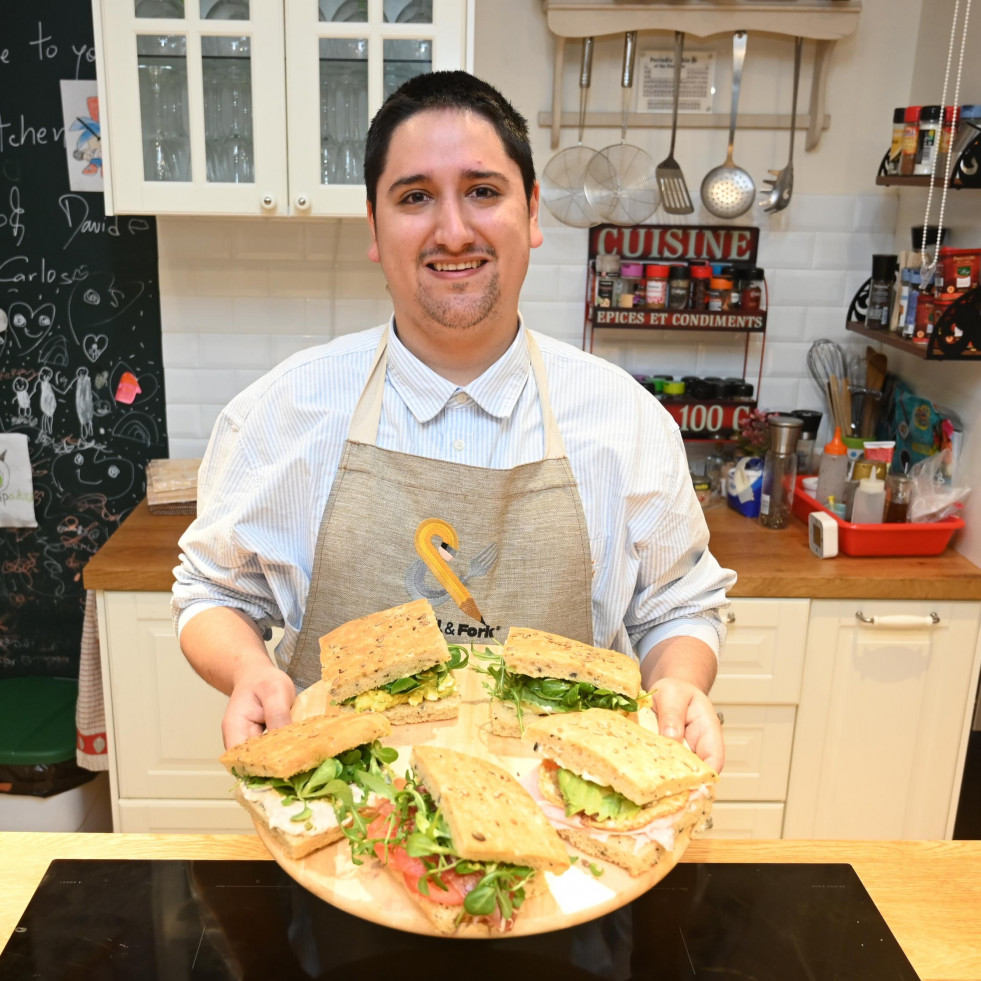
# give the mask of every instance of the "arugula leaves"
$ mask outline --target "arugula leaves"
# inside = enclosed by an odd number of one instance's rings
[[[379,687],[379,689],[392,695],[410,693],[419,689],[427,688],[434,691],[442,691],[451,672],[468,664],[468,650],[460,645],[447,645],[451,655],[450,659],[409,676],[395,680]],[[354,702],[358,696],[353,696],[342,703],[346,705]],[[445,693],[449,694],[453,688],[448,688]]]
[[[384,842],[386,849],[395,846],[403,847],[409,856],[422,859],[425,871],[418,884],[419,893],[428,896],[431,887],[448,891],[440,876],[451,871],[463,876],[480,874],[481,878],[465,898],[463,910],[472,916],[489,916],[498,911],[503,922],[509,921],[525,899],[524,885],[536,873],[529,867],[497,862],[480,862],[463,859],[455,854],[450,834],[442,814],[426,790],[408,773],[404,787],[398,788],[373,774],[365,773],[359,777],[359,784],[366,790],[388,799],[393,805],[384,838],[359,837],[349,833],[353,855],[373,854],[375,844]]]
[[[638,700],[615,691],[586,682],[567,679],[536,678],[510,671],[504,664],[503,654],[486,648],[482,652],[472,651],[476,658],[487,663],[486,667],[474,665],[475,670],[490,676],[494,681],[484,683],[484,687],[494,698],[514,704],[519,723],[523,730],[522,703],[530,703],[545,709],[551,713],[580,711],[591,708],[598,708],[636,712],[641,705],[650,703],[649,692]]]

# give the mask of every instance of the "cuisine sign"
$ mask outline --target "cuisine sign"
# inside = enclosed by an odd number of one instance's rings
[[[589,257],[594,260],[597,255],[618,254],[622,261],[731,263],[756,265],[759,229],[754,226],[637,225],[633,226],[599,225],[591,228],[589,242]]]

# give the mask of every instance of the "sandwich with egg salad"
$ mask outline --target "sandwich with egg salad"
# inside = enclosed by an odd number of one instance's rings
[[[323,681],[327,688],[327,702],[349,712],[382,712],[393,725],[457,718],[461,699],[453,672],[467,664],[468,655],[465,648],[447,645],[430,604],[426,599],[420,599],[343,624],[320,638],[320,656]]]
[[[318,716],[267,731],[229,749],[218,759],[236,779],[235,797],[280,843],[289,857],[297,860],[366,826],[359,809],[366,803],[366,794],[357,782],[365,772],[384,780],[388,767],[397,757],[397,751],[378,742],[392,731],[388,720],[379,714]]]
[[[536,784],[527,785],[562,839],[583,853],[618,864],[634,875],[640,875],[655,867],[663,856],[672,854],[681,836],[687,837],[693,829],[704,824],[710,812],[717,774],[682,743],[655,733],[622,714],[602,709],[591,709],[583,712],[539,718],[527,723],[523,737],[543,759]]]
[[[643,690],[640,670],[636,660],[618,651],[596,647],[555,634],[530,628],[511,626],[503,647],[473,653],[475,657],[487,665],[477,668],[492,678],[484,687],[490,692],[490,730],[496,735],[520,737],[527,721],[541,715],[564,714],[597,707],[634,714],[642,707],[651,705],[651,696]]]

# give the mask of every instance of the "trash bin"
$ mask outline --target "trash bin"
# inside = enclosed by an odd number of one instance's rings
[[[0,831],[111,831],[107,775],[83,769],[76,762],[75,710],[78,686],[74,679],[43,677],[0,678]]]

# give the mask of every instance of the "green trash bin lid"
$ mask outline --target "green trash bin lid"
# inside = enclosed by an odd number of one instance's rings
[[[51,764],[76,759],[76,737],[75,716],[78,688],[77,680],[49,677],[21,677],[0,680],[0,764],[15,765],[30,765]]]

